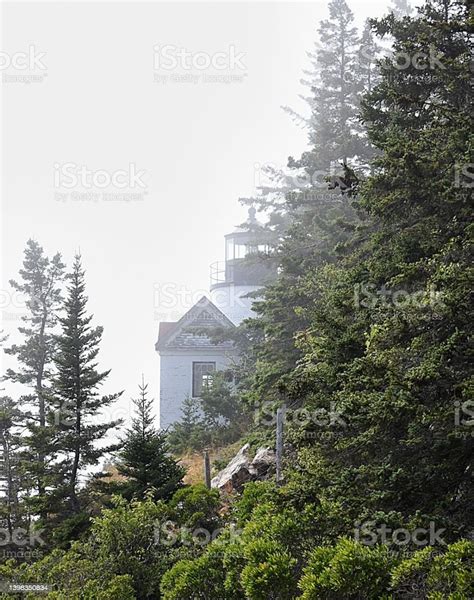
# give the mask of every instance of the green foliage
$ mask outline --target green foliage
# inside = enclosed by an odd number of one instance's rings
[[[410,598],[425,597],[431,600],[467,600],[473,597],[474,591],[474,543],[466,540],[461,540],[448,546],[445,552],[441,553],[430,547],[425,548],[416,552],[410,557],[401,562],[392,572],[392,586],[396,598]]]
[[[361,600],[399,598],[468,600],[474,596],[474,544],[466,540],[473,518],[471,410],[473,395],[470,341],[472,337],[471,190],[472,145],[470,94],[471,90],[472,20],[467,1],[429,0],[415,17],[396,18],[411,11],[406,0],[395,1],[395,12],[365,28],[361,41],[354,30],[352,13],[344,0],[330,1],[330,19],[319,28],[323,46],[313,57],[310,133],[311,148],[297,160],[289,159],[289,172],[307,177],[297,190],[283,176],[284,186],[261,195],[259,205],[269,215],[268,226],[277,244],[272,260],[278,263],[278,278],[255,305],[257,316],[232,332],[243,354],[233,386],[219,374],[198,403],[186,402],[183,421],[174,427],[169,439],[176,450],[228,443],[245,434],[252,440],[274,441],[274,426],[263,421],[266,403],[304,410],[310,418],[286,424],[285,485],[257,481],[246,485],[242,495],[222,503],[217,492],[200,485],[177,489],[176,465],[167,455],[164,438],[154,430],[144,383],[122,456],[122,471],[128,478],[126,495],[137,499],[115,498],[112,507],[103,509],[90,528],[76,491],[79,467],[96,463],[105,450],[92,443],[103,438],[113,423],[93,425],[88,420],[116,397],[100,397],[96,389],[108,374],[97,372],[95,361],[102,330],[90,328],[81,262],[75,261],[56,358],[57,372],[50,398],[35,388],[32,399],[41,401],[53,428],[51,408],[72,410],[72,419],[61,420],[55,440],[59,460],[47,480],[46,463],[52,429],[44,428],[41,434],[30,425],[24,483],[38,491],[35,515],[65,499],[73,516],[56,529],[57,549],[34,564],[0,566],[1,577],[26,582],[50,582],[56,587],[50,598],[137,598],[251,600]],[[358,521],[412,529],[434,523],[445,530],[449,547],[399,548],[393,543],[368,546],[348,538]],[[32,328],[26,331],[27,344],[16,352],[26,370],[9,378],[31,385],[38,365],[37,306],[32,304]],[[361,43],[377,51],[373,35],[391,39],[393,54],[383,59],[378,73],[356,59]],[[324,202],[313,169],[328,171],[340,160],[344,163]],[[15,441],[14,405],[0,415],[2,443]],[[434,66],[418,69],[413,62],[400,69],[398,56],[435,56]],[[220,535],[205,547],[193,543],[190,528],[204,528]],[[243,404],[256,410],[258,424],[252,433]],[[29,244],[35,262],[49,270],[39,247]],[[170,523],[170,539],[156,538],[162,524]],[[376,150],[369,169],[357,167]],[[367,89],[358,120],[359,91]],[[354,83],[347,82],[347,72],[354,72]],[[83,536],[68,549],[70,538]],[[4,518],[12,517],[11,502]]]
[[[118,597],[130,600],[135,600],[136,596],[132,584],[132,578],[128,575],[115,575],[105,568],[104,564],[97,562],[92,554],[93,547],[88,545],[83,546],[76,541],[69,551],[65,553],[55,549],[50,555],[36,564],[20,572],[21,580],[26,583],[48,583],[52,585],[53,591],[44,596],[50,600],[65,600],[69,598],[76,600],[91,600],[98,598],[105,600],[111,600]],[[35,594],[27,594],[27,598],[37,598]]]
[[[215,489],[209,489],[203,484],[196,484],[196,485],[184,487],[176,492],[170,501],[169,506],[178,522],[188,527],[202,527],[212,531],[219,526],[220,522],[218,515],[218,510],[220,506],[219,492]]]
[[[473,317],[470,297],[473,275],[469,245],[472,210],[469,206],[470,191],[461,175],[461,167],[471,162],[472,140],[469,95],[470,66],[469,13],[466,3],[436,1],[425,5],[417,17],[398,20],[392,15],[372,24],[375,34],[392,38],[395,54],[412,57],[416,52],[439,58],[432,68],[419,69],[412,64],[402,70],[391,56],[384,59],[379,82],[362,102],[362,118],[377,152],[369,178],[360,174],[356,195],[340,197],[341,203],[349,202],[357,218],[338,219],[335,204],[330,212],[306,206],[296,193],[288,203],[293,223],[277,254],[280,270],[278,282],[267,289],[263,301],[257,303],[256,329],[264,334],[257,346],[252,397],[261,403],[271,400],[313,412],[337,410],[344,420],[326,424],[310,419],[304,425],[288,428],[288,437],[297,449],[287,476],[301,481],[300,494],[310,500],[323,497],[334,503],[343,499],[345,527],[362,515],[398,512],[406,522],[418,511],[446,523],[450,540],[466,534],[473,516],[472,441],[468,427],[456,423],[456,408],[473,401],[469,342]]]
[[[115,497],[113,509],[104,509],[100,517],[95,518],[87,540],[73,542],[70,549],[66,551],[56,549],[39,561],[29,566],[25,564],[9,574],[9,579],[32,583],[48,583],[54,585],[54,592],[48,597],[64,599],[68,598],[113,598],[115,593],[124,594],[123,598],[133,598],[142,599],[159,597],[159,583],[164,572],[172,565],[174,549],[157,543],[156,534],[158,525],[170,516],[164,503],[156,503],[150,498],[140,502],[136,501],[129,503],[121,497]]]
[[[249,420],[247,408],[242,404],[240,397],[235,388],[229,380],[229,372],[216,372],[212,378],[212,384],[203,389],[201,398],[187,398],[183,403],[181,420],[173,425],[169,432],[169,442],[176,453],[199,450],[209,447],[220,447],[231,444],[240,438],[248,426]]]
[[[100,396],[98,389],[111,371],[97,372],[95,360],[99,351],[99,345],[103,331],[101,327],[91,328],[92,316],[86,316],[85,274],[82,268],[80,256],[76,256],[69,280],[68,292],[65,302],[65,314],[59,319],[62,331],[57,340],[58,348],[55,358],[57,372],[53,380],[54,386],[53,404],[55,408],[53,422],[61,459],[61,466],[66,483],[62,492],[63,499],[68,503],[70,513],[80,512],[80,505],[77,493],[78,479],[80,470],[89,465],[96,465],[101,457],[111,450],[116,449],[116,445],[98,447],[97,442],[103,440],[109,431],[120,424],[120,420],[99,423],[93,422],[104,408],[110,406],[122,393]]]
[[[369,600],[389,599],[388,589],[390,581],[390,568],[394,562],[385,546],[368,547],[348,539],[342,539],[335,545],[318,547],[311,554],[299,585],[303,593],[302,598],[306,600],[338,600],[342,598],[349,600],[358,600],[362,598]]]
[[[187,397],[183,402],[181,409],[182,415],[181,420],[173,424],[168,431],[168,438],[170,445],[176,454],[189,452],[202,449],[210,444],[210,434],[202,418],[199,399]]]
[[[129,499],[134,498],[143,499],[147,493],[151,491],[155,499],[169,499],[181,484],[185,471],[174,459],[170,453],[166,432],[159,432],[154,428],[152,412],[153,399],[147,397],[147,385],[143,380],[140,386],[140,397],[133,401],[136,408],[136,414],[132,421],[132,427],[128,430],[119,455],[118,472],[127,478],[124,483],[117,485],[117,491]]]
[[[296,559],[292,558],[290,551],[277,542],[267,539],[254,539],[245,545],[244,553],[245,565],[241,574],[241,581],[246,597],[252,600],[288,600],[294,597],[297,580],[295,570],[297,563]]]
[[[161,587],[163,600],[213,600],[217,598],[225,599],[230,597],[226,596],[226,590],[224,586],[225,573],[222,567],[222,550],[218,544],[211,544],[205,553],[195,560],[184,560],[177,563],[163,576]]]
[[[245,485],[241,496],[235,504],[233,508],[233,512],[239,525],[243,525],[249,521],[254,510],[258,506],[263,503],[267,503],[275,499],[275,498],[278,493],[278,489],[275,483],[271,481],[257,481],[253,482],[250,482]]]
[[[76,540],[84,535],[89,529],[91,525],[91,519],[89,514],[85,512],[80,512],[66,517],[55,525],[51,532],[51,540],[53,546],[62,549],[67,549],[69,546],[72,540]]]
[[[24,253],[23,266],[19,273],[21,281],[9,281],[12,288],[24,296],[26,314],[21,317],[23,323],[19,330],[22,339],[21,343],[4,348],[5,353],[14,356],[18,362],[18,367],[7,369],[5,378],[16,384],[27,387],[22,390],[21,408],[18,402],[15,410],[22,415],[21,421],[23,429],[21,453],[17,456],[15,475],[18,481],[15,487],[16,504],[22,491],[26,498],[25,502],[28,506],[28,511],[41,515],[43,522],[54,507],[47,488],[56,487],[62,483],[61,474],[54,460],[57,452],[54,432],[49,423],[53,407],[51,401],[51,391],[53,372],[53,361],[57,348],[57,341],[54,334],[62,301],[61,285],[64,278],[65,267],[59,253],[50,258],[45,255],[42,247],[31,238],[27,243]]]

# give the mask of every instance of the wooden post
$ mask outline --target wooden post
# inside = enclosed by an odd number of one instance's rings
[[[209,454],[208,450],[204,450],[204,474],[205,484],[208,489],[212,488],[211,487],[211,476],[210,461]]]
[[[285,407],[277,408],[276,423],[276,482],[278,486],[282,480],[282,469],[283,447],[283,428],[285,411]]]

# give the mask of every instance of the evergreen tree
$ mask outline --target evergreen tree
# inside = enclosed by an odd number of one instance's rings
[[[409,519],[419,512],[450,521],[450,535],[463,535],[472,519],[472,476],[473,442],[468,425],[472,399],[472,371],[468,361],[468,348],[473,318],[470,301],[472,269],[468,246],[473,214],[468,199],[472,193],[470,58],[472,54],[468,4],[454,0],[428,2],[418,18],[396,19],[392,13],[374,26],[379,36],[391,35],[394,55],[426,57],[426,68],[420,68],[412,61],[402,70],[391,55],[385,59],[380,81],[363,102],[363,120],[380,155],[373,161],[373,175],[361,184],[355,207],[365,217],[332,260],[321,257],[321,243],[313,255],[304,253],[304,246],[314,239],[314,223],[303,220],[281,256],[280,277],[259,306],[259,323],[265,334],[258,356],[255,392],[263,399],[270,398],[263,385],[284,393],[288,403],[302,404],[310,411],[336,408],[344,414],[345,426],[313,427],[306,438],[304,428],[293,432],[295,444],[303,447],[297,467],[304,484],[301,494],[342,498],[354,516],[398,513]],[[382,296],[389,289],[389,300]],[[307,485],[316,482],[311,492]]]
[[[166,432],[155,430],[152,411],[153,399],[148,398],[148,386],[142,377],[142,382],[139,386],[140,394],[138,398],[133,400],[135,407],[135,416],[132,420],[132,426],[128,431],[121,451],[119,455],[118,472],[127,478],[126,482],[119,487],[120,492],[127,498],[144,499],[148,491],[152,491],[156,499],[169,499],[181,484],[185,471],[170,455]]]
[[[54,402],[56,410],[54,419],[62,460],[61,464],[65,480],[65,488],[59,492],[67,499],[71,513],[78,513],[81,507],[77,495],[80,471],[90,465],[96,465],[102,456],[117,448],[116,444],[98,447],[97,442],[103,441],[108,432],[121,423],[120,419],[101,423],[97,422],[101,411],[111,405],[123,392],[101,396],[98,390],[111,371],[98,372],[96,360],[103,331],[102,327],[91,327],[92,315],[86,315],[85,275],[81,263],[81,257],[76,255],[72,271],[68,277],[69,283],[64,308],[65,314],[60,319],[62,331],[57,339],[58,349],[55,359],[57,374],[54,379]]]
[[[51,386],[53,371],[53,359],[57,347],[54,331],[61,302],[61,285],[63,281],[65,267],[58,253],[51,260],[44,255],[43,249],[36,241],[29,239],[24,254],[23,268],[20,270],[21,282],[10,281],[11,286],[17,291],[24,295],[27,314],[21,318],[26,324],[18,329],[24,339],[23,343],[4,348],[6,353],[15,356],[19,364],[18,369],[7,369],[6,379],[30,388],[32,392],[20,398],[27,424],[27,431],[24,441],[26,448],[22,458],[23,476],[34,480],[34,493],[29,500],[33,511],[46,518],[49,501],[48,489],[56,484],[57,475],[54,461],[56,454],[53,435],[48,416],[52,409],[50,404]]]
[[[374,153],[359,119],[359,106],[363,93],[375,83],[377,76],[375,60],[379,51],[367,26],[361,41],[354,23],[354,17],[345,0],[332,0],[329,4],[329,19],[320,22],[315,50],[308,54],[311,62],[310,68],[304,74],[303,85],[310,88],[310,94],[304,98],[310,108],[311,114],[306,120],[285,106],[285,111],[307,127],[310,149],[297,158],[290,156],[286,169],[263,168],[258,183],[259,196],[240,199],[244,204],[252,204],[268,214],[267,228],[273,235],[276,247],[288,236],[292,225],[301,221],[311,222],[316,226],[315,233],[319,239],[335,234],[331,223],[340,218],[355,221],[355,215],[348,204],[341,199],[345,164],[356,166],[365,165]],[[299,236],[298,232],[291,230],[291,236]]]
[[[357,94],[357,60],[358,38],[353,15],[345,0],[330,0],[329,5],[329,19],[322,21],[319,27],[321,46],[317,53],[318,83],[313,86],[313,92],[310,143],[312,147],[312,161],[315,169],[327,169],[338,161],[347,162],[349,158],[362,153],[359,137],[354,134],[357,124],[358,101]]]
[[[358,91],[360,99],[365,94],[370,92],[380,81],[380,70],[376,62],[380,57],[381,46],[377,43],[376,38],[372,30],[372,26],[370,21],[366,21],[361,36],[357,62],[358,64],[358,79],[359,87]]]
[[[202,413],[199,406],[199,400],[195,398],[186,397],[181,408],[181,417],[180,421],[173,423],[168,432],[168,441],[175,453],[183,453],[205,447],[208,443],[208,438],[202,420]]]
[[[22,421],[22,414],[15,402],[10,397],[0,397],[0,490],[2,494],[0,498],[0,520],[5,522],[5,528],[11,535],[14,528],[19,526],[24,512],[20,504],[20,494],[25,488],[25,483],[22,479],[19,466],[22,447],[22,441],[20,435],[20,425]]]

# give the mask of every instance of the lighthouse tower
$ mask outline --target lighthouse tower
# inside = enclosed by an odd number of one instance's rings
[[[225,262],[211,264],[211,279],[210,298],[204,296],[177,321],[160,323],[158,339],[155,347],[160,357],[160,424],[163,429],[182,419],[183,402],[188,398],[200,399],[203,389],[211,385],[213,373],[226,369],[238,359],[237,349],[229,338],[216,343],[212,335],[216,328],[234,329],[243,319],[252,316],[252,303],[259,290],[276,275],[275,266],[264,256],[268,249],[268,238],[255,218],[255,210],[251,209],[246,224],[225,236]]]
[[[237,326],[245,318],[252,316],[252,304],[258,290],[275,277],[275,268],[270,260],[265,256],[269,249],[269,239],[268,234],[263,233],[261,226],[255,218],[256,210],[252,207],[249,211],[249,217],[246,223],[225,236],[225,261],[211,264],[210,269],[210,293],[212,302]]]

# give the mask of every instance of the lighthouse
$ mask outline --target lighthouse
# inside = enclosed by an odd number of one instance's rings
[[[238,360],[238,353],[230,338],[216,343],[212,334],[218,329],[233,329],[253,314],[252,303],[260,290],[276,275],[276,269],[268,258],[269,238],[255,217],[255,209],[250,209],[247,223],[225,236],[225,261],[211,264],[211,280],[209,296],[204,296],[176,322],[161,322],[155,348],[160,358],[160,427],[166,428],[181,419],[183,402],[188,398],[199,399],[204,389],[212,385],[212,373],[227,369]]]
[[[225,260],[212,263],[210,267],[210,295],[212,301],[235,325],[239,325],[245,318],[252,316],[252,304],[259,290],[275,277],[275,267],[269,257],[269,234],[265,232],[255,216],[255,208],[250,208],[247,222],[225,236]]]

